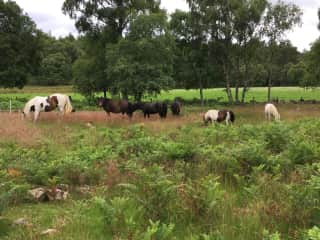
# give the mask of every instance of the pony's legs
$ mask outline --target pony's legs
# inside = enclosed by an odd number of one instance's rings
[[[271,120],[271,116],[270,112],[266,112],[265,115],[267,120],[270,121]]]
[[[59,106],[58,109],[59,109],[59,113],[57,113],[61,116],[64,116],[65,112],[65,110],[63,106]]]
[[[41,111],[35,111],[34,114],[34,120],[32,121],[36,122],[39,116],[40,112]]]

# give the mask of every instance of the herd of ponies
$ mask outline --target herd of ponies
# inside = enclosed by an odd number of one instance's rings
[[[159,114],[160,118],[166,118],[168,109],[167,103],[163,102],[137,102],[133,103],[126,100],[117,100],[100,97],[96,99],[96,104],[104,109],[109,116],[112,113],[117,113],[126,114],[130,119],[135,111],[140,110],[143,112],[144,118],[148,117],[149,118],[151,114]],[[39,117],[40,112],[49,112],[58,109],[62,116],[65,114],[70,113],[75,111],[72,105],[72,100],[70,96],[64,94],[56,93],[45,97],[39,96],[34,97],[27,102],[24,107],[22,112],[24,117],[30,117],[30,114],[33,113],[33,121],[35,122]],[[230,122],[232,124],[235,120],[235,114],[230,110],[221,109],[221,110],[210,109],[205,113],[203,115],[204,124],[219,122],[225,122],[227,126]],[[267,103],[264,110],[266,119],[270,121],[273,119],[276,121],[280,121],[280,115],[275,105],[271,103]],[[175,100],[170,106],[172,114],[177,116],[180,115],[182,105],[180,100]]]

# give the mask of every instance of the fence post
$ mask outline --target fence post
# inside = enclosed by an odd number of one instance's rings
[[[12,103],[11,98],[9,103],[10,115],[12,111]]]

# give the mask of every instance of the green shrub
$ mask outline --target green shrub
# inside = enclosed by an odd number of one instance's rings
[[[265,128],[267,129],[264,129],[264,138],[266,145],[266,149],[274,153],[279,153],[285,150],[289,141],[290,141],[291,137],[291,133],[289,128],[284,124],[272,124],[269,126]]]
[[[301,164],[312,163],[317,160],[319,160],[319,154],[318,145],[313,142],[307,141],[301,138],[292,141],[288,147],[287,152],[288,150],[288,158],[295,164]]]
[[[305,235],[304,240],[320,240],[320,229],[316,226],[314,226],[314,227],[308,230]]]

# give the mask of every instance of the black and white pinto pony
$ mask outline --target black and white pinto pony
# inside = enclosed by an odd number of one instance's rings
[[[22,112],[24,117],[29,117],[31,112],[35,113],[34,114],[33,117],[33,121],[37,121],[38,118],[40,114],[40,112],[48,112],[52,111],[57,108],[58,108],[61,114],[62,115],[73,112],[74,110],[71,103],[70,97],[66,95],[58,93],[45,97],[39,96],[37,96],[31,99],[26,103]]]
[[[220,122],[218,123],[225,121],[225,122],[227,126],[230,122],[232,124],[235,120],[235,115],[232,111],[228,110],[217,110],[211,109],[213,110],[208,110],[203,116],[203,120],[206,125],[210,122],[211,123]]]
[[[273,117],[275,121],[280,121],[280,115],[277,109],[274,105],[275,104],[269,103],[268,102],[265,106],[265,118],[269,121],[271,121]]]

